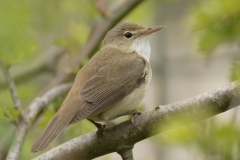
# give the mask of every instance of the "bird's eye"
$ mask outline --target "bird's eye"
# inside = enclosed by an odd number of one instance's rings
[[[128,32],[127,31],[124,35],[125,37],[129,39],[130,38],[132,37],[132,33]]]

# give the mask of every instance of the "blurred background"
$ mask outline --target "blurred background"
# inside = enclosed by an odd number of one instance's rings
[[[160,105],[165,105],[197,95],[214,89],[240,78],[240,6],[238,0],[148,0],[141,3],[128,14],[122,21],[127,22],[133,22],[148,26],[164,25],[168,27],[151,36],[151,46],[152,50],[150,62],[153,70],[153,78],[146,96],[138,107],[143,111],[149,111]],[[123,0],[119,1],[105,0],[100,1],[94,0],[64,0],[60,1],[52,0],[33,1],[27,0],[12,0],[6,1],[0,0],[0,58],[10,70],[11,74],[15,81],[20,98],[24,109],[61,70],[65,69],[72,58],[77,55],[91,34],[91,29],[104,15],[101,10],[106,11],[119,5]],[[165,132],[136,144],[134,150],[134,157],[138,160],[193,160],[239,160],[240,156],[239,119],[239,109],[236,108],[204,121]],[[2,72],[0,72],[0,159],[4,159],[14,136],[15,126],[11,123],[22,112],[14,110],[9,90]],[[23,146],[20,158],[22,160],[30,159],[44,152],[31,153],[30,148],[37,135],[39,135],[56,112],[64,99],[63,95],[50,104],[30,129]],[[84,120],[67,128],[48,148],[49,149],[66,141],[83,134],[96,130],[94,125]],[[100,160],[122,159],[118,154],[114,153],[95,159]],[[92,55],[82,58],[80,66],[88,62]],[[79,68],[75,68],[74,72],[70,74],[68,81],[72,81]],[[179,122],[172,122],[168,126]]]

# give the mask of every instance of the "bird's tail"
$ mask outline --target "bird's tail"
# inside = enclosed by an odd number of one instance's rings
[[[37,139],[33,145],[31,149],[32,152],[36,152],[40,151],[44,149],[57,137],[70,122],[76,114],[78,111],[81,105],[84,101],[84,99],[82,103],[81,99],[77,98],[75,98],[71,93],[71,89],[59,110],[58,111],[50,122],[49,124],[43,132]]]
[[[36,152],[40,151],[44,149],[58,136],[69,123],[72,120],[69,118],[63,117],[60,115],[56,114],[42,134],[40,135],[33,145],[31,149],[32,152]]]

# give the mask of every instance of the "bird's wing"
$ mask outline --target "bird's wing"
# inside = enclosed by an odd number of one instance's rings
[[[82,98],[87,102],[82,106],[78,112],[74,117],[70,123],[74,123],[82,119],[84,119],[94,114],[97,114],[107,109],[112,106],[118,102],[127,95],[144,81],[145,76],[144,69],[146,65],[145,60],[140,57],[136,55],[129,56],[129,58],[126,58],[124,53],[116,53],[111,60],[111,61],[103,65],[97,72],[90,75],[86,82],[83,86],[80,91]]]

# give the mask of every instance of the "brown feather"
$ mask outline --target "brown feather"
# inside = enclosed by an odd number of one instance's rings
[[[90,75],[89,76],[80,91],[81,97],[87,102],[83,106],[74,117],[70,123],[74,123],[80,120],[88,117],[94,114],[97,114],[107,109],[112,106],[118,102],[124,97],[128,95],[134,88],[138,87],[139,83],[144,75],[144,69],[146,65],[145,60],[135,54],[130,54],[129,58],[125,59],[126,54],[129,54],[115,48],[107,48],[107,50],[100,51],[93,59],[96,58],[100,59],[99,61],[95,61],[95,65],[99,66],[98,70]],[[105,61],[101,61],[100,57],[105,57],[101,54],[108,54],[110,58],[110,63]],[[115,67],[110,67],[109,65],[113,66]],[[91,64],[91,60],[89,63]]]
[[[33,145],[31,149],[32,152],[35,152],[40,151],[44,149],[58,136],[69,123],[74,116],[76,114],[80,107],[79,108],[80,101],[77,99],[72,100],[68,97],[72,97],[70,93],[72,92],[70,90],[70,92],[59,110],[57,113],[50,122],[49,124],[44,131],[38,138]],[[70,105],[71,107],[72,108],[68,109],[67,105]]]

